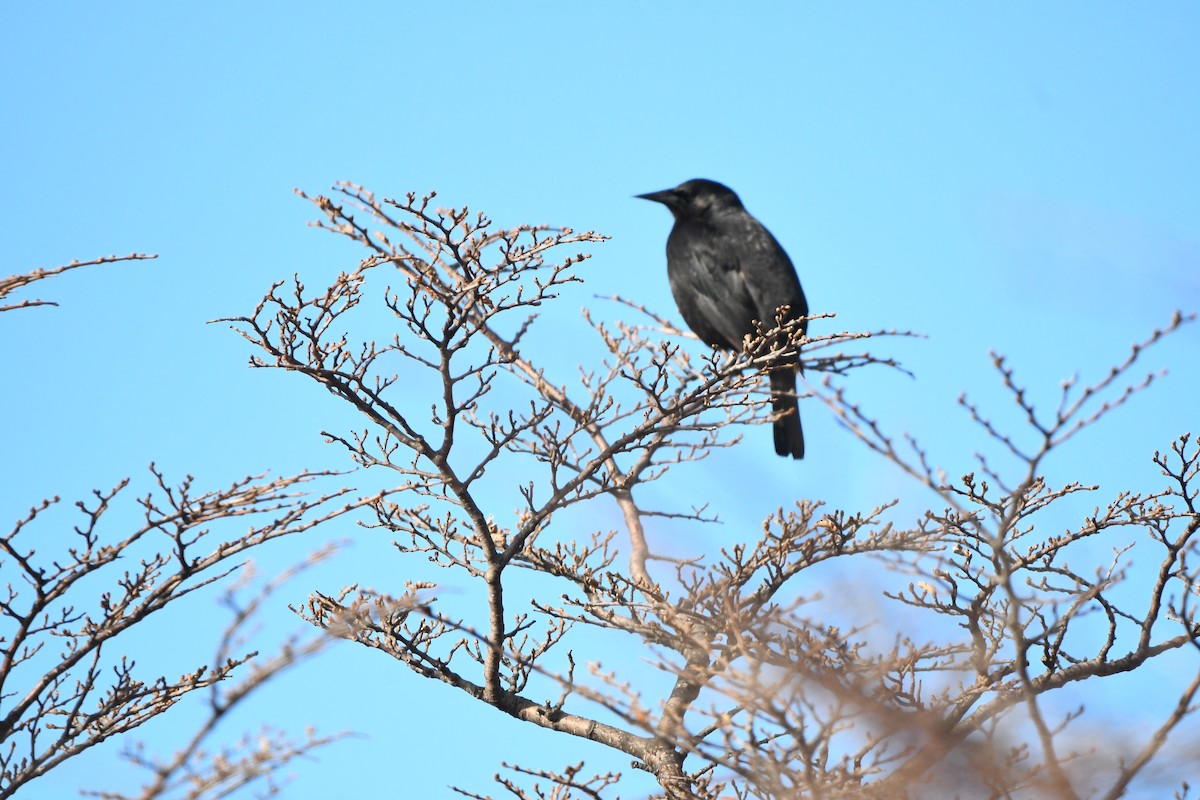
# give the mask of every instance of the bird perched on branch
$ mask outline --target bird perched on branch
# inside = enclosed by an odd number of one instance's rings
[[[745,335],[754,334],[756,321],[767,331],[774,327],[781,307],[786,306],[785,322],[808,316],[807,302],[793,264],[774,236],[746,210],[736,193],[718,182],[696,178],[671,189],[636,196],[665,205],[674,215],[674,224],[667,241],[667,265],[670,287],[684,321],[699,338],[710,346],[740,351]],[[773,412],[779,415],[774,423],[775,449],[778,455],[802,459],[805,449],[795,390],[799,357],[794,353],[769,368]],[[807,320],[800,323],[802,332],[806,331]]]

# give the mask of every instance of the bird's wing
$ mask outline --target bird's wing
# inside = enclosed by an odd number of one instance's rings
[[[676,227],[668,241],[668,275],[672,291],[685,322],[702,340],[711,345],[740,349],[743,337],[752,330],[754,320],[758,318],[757,308],[747,282],[739,249],[707,225],[685,224]]]
[[[808,305],[795,269],[787,254],[769,230],[748,213],[744,212],[725,221],[725,238],[742,243],[740,271],[755,308],[755,317],[768,327],[773,325],[780,306],[789,305],[788,319],[808,315]]]

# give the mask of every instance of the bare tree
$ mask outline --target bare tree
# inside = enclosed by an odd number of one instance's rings
[[[1054,702],[1060,692],[1195,646],[1196,441],[1184,434],[1156,459],[1167,485],[1153,494],[1120,493],[1065,533],[1046,534],[1042,521],[1065,498],[1097,487],[1048,484],[1042,473],[1045,457],[1154,379],[1124,383],[1146,348],[1188,320],[1178,315],[1100,380],[1082,389],[1068,383],[1053,414],[1038,412],[1002,357],[994,362],[1032,432],[1032,446],[962,400],[986,437],[1000,444],[1019,467],[1001,471],[981,456],[977,471],[953,482],[935,469],[915,439],[899,443],[834,380],[853,369],[895,363],[852,348],[893,331],[802,337],[794,326],[746,340],[743,354],[700,353],[679,342],[686,335],[664,318],[626,302],[645,322],[603,322],[584,312],[601,354],[570,376],[553,373],[544,356],[564,334],[540,329],[537,312],[575,281],[587,254],[573,252],[604,237],[541,226],[496,229],[484,215],[433,206],[433,195],[384,200],[354,184],[338,184],[335,198],[305,195],[323,214],[317,225],[362,245],[366,257],[322,291],[310,292],[300,280],[276,284],[251,315],[228,321],[259,350],[251,364],[309,376],[363,415],[362,430],[324,433],[363,467],[393,475],[393,491],[373,504],[377,525],[395,533],[401,557],[426,559],[475,589],[473,611],[462,617],[442,610],[436,582],[414,581],[392,593],[353,588],[334,594],[315,592],[300,612],[316,626],[390,655],[420,677],[442,681],[516,719],[614,748],[655,777],[665,797],[906,797],[910,796],[1119,797],[1162,751],[1170,733],[1192,712],[1200,671],[1191,655],[1174,711],[1143,740],[1091,736]],[[737,439],[742,426],[772,419],[759,383],[761,367],[802,342],[806,370],[827,375],[811,390],[868,446],[934,492],[944,506],[907,525],[895,519],[894,502],[863,512],[832,511],[809,499],[767,520],[757,542],[728,546],[717,558],[669,559],[649,551],[645,525],[659,518],[710,519],[705,508],[649,508],[635,497],[639,485],[659,480]],[[795,578],[824,561],[866,558],[886,571],[879,598],[911,625],[886,646],[814,615]],[[671,691],[657,698],[591,658],[585,671],[575,650],[597,647],[584,628],[641,643],[673,679]],[[518,766],[499,780],[505,795],[521,798],[603,797],[618,782],[615,774],[588,776],[578,764],[559,770]],[[1089,544],[1101,535],[1124,543],[1146,537],[1159,548],[1159,565],[1149,585],[1129,585],[1122,543],[1100,564]],[[622,512],[626,530],[579,532],[560,522],[571,507],[612,500]],[[1089,614],[1107,620],[1107,631],[1095,637],[1079,621]],[[1182,780],[1198,766],[1193,756],[1165,779]],[[1109,772],[1092,770],[1097,753],[1108,759]],[[510,514],[496,499],[510,496],[519,507]],[[519,581],[519,569],[552,580]]]
[[[154,489],[141,498],[129,498],[130,479],[75,504],[79,522],[65,525],[55,510],[60,497],[41,500],[0,539],[0,567],[6,584],[0,594],[0,798],[12,797],[33,780],[108,739],[126,734],[200,690],[210,691],[210,714],[186,746],[174,756],[160,760],[131,744],[126,756],[154,773],[138,798],[218,798],[249,782],[271,785],[275,771],[290,759],[338,738],[311,734],[300,740],[276,730],[212,752],[204,750],[216,723],[245,698],[282,671],[305,661],[320,650],[326,640],[310,636],[287,640],[269,656],[259,658],[247,636],[258,610],[279,584],[269,581],[254,600],[239,603],[236,583],[225,596],[233,615],[211,664],[187,666],[181,675],[143,675],[123,647],[127,633],[184,597],[229,578],[259,545],[308,531],[370,505],[379,497],[359,498],[346,486],[315,495],[306,486],[336,473],[306,472],[286,477],[249,476],[217,489],[200,489],[192,475],[173,482],[151,464]],[[0,284],[0,298],[13,289],[77,267],[153,256],[108,257],[12,277]],[[54,302],[29,300],[5,306],[2,311]],[[328,556],[327,548],[313,555],[309,563]],[[124,795],[99,792],[99,796],[116,798]]]
[[[175,679],[140,680],[107,642],[179,597],[225,577],[247,549],[369,506],[376,525],[395,534],[398,556],[447,569],[445,581],[414,580],[393,591],[313,592],[298,612],[318,630],[386,652],[418,676],[440,681],[522,722],[584,739],[627,755],[671,798],[1121,797],[1138,781],[1185,795],[1198,758],[1188,750],[1171,751],[1173,734],[1193,714],[1200,676],[1196,654],[1196,477],[1200,446],[1185,432],[1153,457],[1165,484],[1154,493],[1118,492],[1064,530],[1059,521],[1072,500],[1099,488],[1047,479],[1046,459],[1157,378],[1132,376],[1146,349],[1193,318],[1178,315],[1091,385],[1064,384],[1055,410],[1042,413],[1002,356],[994,363],[1024,422],[1010,431],[965,396],[961,403],[1001,461],[980,455],[974,472],[951,481],[913,438],[898,439],[848,394],[840,376],[868,366],[900,367],[862,348],[899,331],[841,332],[806,339],[793,322],[748,338],[738,355],[703,351],[666,318],[618,297],[611,307],[638,322],[605,322],[585,312],[579,371],[559,375],[552,356],[562,331],[544,331],[537,314],[574,284],[598,234],[537,226],[496,229],[484,215],[432,206],[433,196],[383,200],[355,185],[341,184],[338,199],[306,196],[324,215],[319,224],[366,248],[365,258],[326,288],[311,293],[299,278],[276,284],[249,316],[228,320],[257,350],[251,365],[308,375],[363,416],[363,428],[324,434],[389,489],[346,503],[346,489],[308,499],[297,490],[319,472],[193,494],[191,478],[174,485],[157,472],[137,529],[102,540],[99,523],[125,484],[81,504],[76,546],[40,559],[18,539],[55,500],[34,508],[0,546],[24,583],[8,589],[4,644],[1,797],[81,751],[163,712],[191,690],[209,689],[211,714],[192,739],[173,757],[154,757],[131,745],[125,755],[152,773],[141,793],[95,792],[104,798],[225,797],[255,782],[275,793],[274,769],[331,736],[296,741],[277,731],[209,752],[211,728],[251,690],[324,640],[296,639],[223,692],[216,684],[244,662],[240,629],[256,602],[238,606],[215,663]],[[744,427],[772,421],[760,371],[801,344],[806,370],[827,376],[809,389],[867,446],[933,493],[939,505],[910,522],[892,501],[862,512],[831,509],[810,498],[766,519],[756,539],[683,560],[651,552],[646,527],[665,519],[710,521],[710,509],[647,506],[645,484],[686,476],[688,464],[737,441]],[[1149,730],[1098,734],[1091,720],[1112,676],[1172,658],[1171,709]],[[878,610],[897,630],[891,638],[838,619],[817,602],[818,567],[832,561],[878,576]],[[623,778],[615,773],[591,774],[582,761],[565,766],[507,765],[498,790],[516,798],[611,797]],[[641,646],[670,684],[661,694],[599,659],[613,637]],[[83,579],[144,548],[140,569],[97,598],[92,612],[76,611]],[[580,530],[571,509],[610,503],[621,511],[623,531]],[[244,538],[212,535],[208,524],[262,514]],[[44,645],[51,634],[67,644],[53,659]],[[438,597],[447,583],[460,595],[454,606]]]

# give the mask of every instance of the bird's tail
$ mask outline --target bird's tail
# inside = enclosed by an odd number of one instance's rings
[[[803,459],[805,450],[804,439],[795,390],[796,386],[795,366],[771,368],[769,375],[772,400],[772,409],[776,417],[773,424],[774,441],[776,453],[781,456],[790,456],[795,459]]]

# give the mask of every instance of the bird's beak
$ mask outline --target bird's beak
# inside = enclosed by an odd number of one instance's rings
[[[635,195],[636,198],[646,199],[666,205],[671,206],[674,195],[672,190],[661,190],[663,191],[652,192],[643,194]]]

